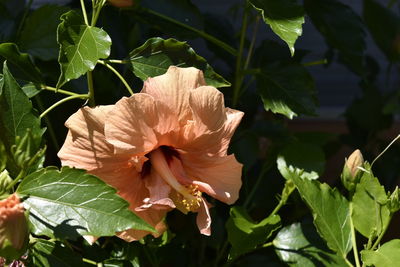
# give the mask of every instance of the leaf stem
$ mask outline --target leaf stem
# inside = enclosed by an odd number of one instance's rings
[[[389,219],[383,230],[378,237],[374,243],[371,249],[372,250],[374,250],[379,244],[387,230],[392,218],[393,214],[394,213],[390,213],[389,218]]]
[[[55,132],[50,120],[49,120],[47,116],[44,117],[44,118],[46,126],[47,126],[49,135],[55,149],[58,151],[60,150],[60,146],[59,146]],[[34,97],[34,98],[40,111],[41,112],[43,112],[45,110],[40,95],[38,95]]]
[[[85,24],[89,26],[89,24],[87,16],[86,8],[84,2],[84,0],[80,0],[81,7],[84,20]]]
[[[269,242],[264,244],[263,243],[262,248],[265,248],[270,246],[273,246],[274,245],[273,242]]]
[[[98,5],[95,5],[95,1],[92,1],[92,11],[93,9],[91,21],[91,26],[95,26],[97,22],[100,12],[106,1],[107,0],[100,0],[102,1],[96,4]]]
[[[86,258],[82,258],[82,261],[89,264],[97,266],[98,264],[96,262]]]
[[[400,137],[400,133],[398,136],[394,138],[388,146],[373,160],[371,164],[371,170],[373,165],[388,149],[394,144],[392,143],[395,143]]]
[[[247,30],[248,20],[248,8],[247,3],[243,11],[243,13],[242,24],[240,34],[240,39],[239,50],[236,59],[235,81],[233,93],[233,101],[232,105],[234,108],[237,104],[239,96],[240,90],[241,85],[243,80],[243,74],[241,73],[242,67],[242,59],[245,40]]]
[[[286,203],[289,197],[294,190],[295,188],[292,181],[291,180],[287,180],[282,191],[282,196],[278,204],[269,216],[272,216],[278,213],[278,212]]]
[[[353,206],[351,201],[349,205],[350,213],[350,220],[351,234],[353,250],[354,257],[356,265],[356,267],[360,267],[360,262],[358,252],[356,239],[356,235],[354,226],[352,218]]]
[[[53,109],[62,104],[70,100],[78,98],[83,99],[88,99],[89,96],[86,94],[82,94],[80,95],[76,95],[67,97],[62,99],[51,106],[47,109],[41,114],[40,114],[39,118],[42,118]]]
[[[21,20],[18,27],[16,34],[16,39],[19,39],[22,29],[25,23],[25,21],[31,7],[33,0],[29,0],[24,12]]]
[[[250,62],[252,56],[255,43],[258,31],[259,22],[260,20],[260,16],[256,16],[255,24],[254,26],[253,33],[247,56],[244,66],[244,69],[248,69],[247,68]]]
[[[53,87],[42,84],[43,85],[40,85],[42,89],[55,92],[57,93],[57,92],[67,95],[74,96],[79,94],[72,92],[60,89],[57,89]]]
[[[127,82],[118,71],[109,64],[106,62],[102,60],[98,60],[98,62],[106,67],[112,71],[120,80],[124,85],[131,95],[133,95],[134,94],[132,89]]]
[[[354,267],[354,265],[346,258],[344,258],[344,259],[346,263],[349,267]]]
[[[319,60],[310,62],[308,62],[301,64],[305,67],[319,65],[323,65],[328,63],[327,59],[323,59]]]
[[[104,62],[111,63],[122,64],[126,64],[130,62],[129,60],[118,60],[110,59],[107,59],[103,60]]]
[[[25,174],[25,171],[23,170],[21,170],[17,177],[6,187],[6,191],[7,191],[14,187]]]
[[[237,52],[236,49],[227,44],[211,35],[210,35],[203,31],[197,29],[185,24],[178,21],[174,19],[164,15],[152,10],[145,8],[143,8],[145,11],[151,14],[159,17],[177,25],[181,27],[189,30],[196,33],[198,35],[220,47],[229,53],[235,56],[236,56]]]

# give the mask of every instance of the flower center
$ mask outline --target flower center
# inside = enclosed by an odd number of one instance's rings
[[[179,183],[172,172],[167,162],[164,154],[161,148],[157,148],[157,149],[151,152],[149,157],[150,157],[151,166],[160,176],[167,183],[178,193],[176,198],[173,200],[179,202],[177,206],[182,207],[186,212],[191,211],[196,211],[200,207],[201,199],[201,193],[196,185],[191,185],[185,186]]]

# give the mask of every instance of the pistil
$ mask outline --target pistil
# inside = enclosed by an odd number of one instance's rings
[[[166,183],[167,183],[180,194],[183,196],[182,200],[183,204],[188,203],[192,203],[194,204],[199,202],[199,196],[200,192],[194,192],[192,188],[188,188],[180,184],[177,180],[169,167],[162,150],[159,148],[150,153],[150,160],[152,168],[163,178]],[[191,211],[193,209],[189,207]]]

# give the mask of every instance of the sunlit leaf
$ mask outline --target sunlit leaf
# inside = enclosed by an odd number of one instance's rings
[[[40,125],[40,120],[33,110],[31,102],[19,86],[10,72],[5,61],[3,69],[3,80],[2,93],[0,96],[0,137],[5,147],[10,159],[7,162],[7,167],[10,173],[14,176],[18,174],[20,169],[29,166],[21,166],[31,159],[39,150],[41,142],[41,138],[44,131]]]
[[[296,186],[301,196],[310,208],[313,215],[315,225],[321,237],[326,241],[329,248],[334,251],[344,259],[352,247],[351,240],[350,213],[349,202],[335,189],[330,188],[328,184],[322,184],[316,180],[303,179],[297,174],[293,172],[287,172],[290,174],[290,178]]]
[[[390,212],[387,206],[388,199],[384,187],[380,185],[379,181],[372,173],[364,172],[358,184],[357,184],[355,192],[352,199],[353,207],[352,215],[354,226],[361,234],[368,238],[370,237],[373,231],[375,232],[373,236],[378,236],[390,221]]]
[[[293,57],[295,50],[294,45],[298,37],[302,35],[302,25],[304,22],[304,14],[303,7],[297,4],[295,0],[250,0],[250,2],[256,10],[260,12],[264,20],[279,37],[286,42]]]
[[[361,251],[362,260],[367,266],[384,267],[394,266],[398,266],[400,259],[400,239],[394,239],[384,244],[375,251],[371,251],[365,250]]]
[[[275,251],[281,260],[291,266],[306,267],[329,266],[333,267],[340,266],[348,266],[344,259],[338,256],[328,249],[325,243],[319,236],[312,224],[308,223],[295,223],[281,229],[273,241]]]
[[[294,174],[299,176],[299,177],[312,180],[312,179],[316,179],[323,173],[325,165],[325,156],[323,151],[320,146],[309,144],[296,142],[292,142],[285,146],[280,153],[277,160],[277,165],[279,170],[283,177],[289,180]]]
[[[26,177],[17,189],[17,194],[24,199],[24,207],[30,212],[29,217],[31,222],[34,227],[34,233],[40,235],[75,238],[78,235],[112,236],[117,232],[132,228],[143,230],[153,230],[149,225],[128,209],[128,203],[116,194],[116,190],[106,184],[96,177],[88,174],[84,170],[72,169],[64,166],[60,171],[52,167],[40,170]]]
[[[257,223],[252,220],[245,210],[237,206],[231,208],[230,213],[230,217],[227,222],[226,226],[228,233],[228,239],[232,247],[229,257],[233,259],[254,249],[259,245],[265,243],[272,234],[273,232],[277,230],[280,226],[281,221],[279,216],[275,215],[268,217]]]
[[[111,39],[105,31],[99,28],[85,25],[81,16],[76,11],[69,11],[61,16],[62,21],[59,25],[57,31],[57,40],[60,45],[59,61],[61,69],[61,73],[57,85],[57,89],[70,80],[77,78],[89,71],[93,70],[97,62],[97,60],[108,57],[110,53]]]
[[[152,38],[148,40],[141,46],[133,50],[130,54],[130,61],[132,69],[135,75],[145,81],[148,77],[152,77],[164,74],[167,70],[169,66],[174,65],[180,67],[196,67],[204,72],[205,79],[207,84],[216,87],[225,87],[231,85],[224,78],[217,74],[204,58],[196,54],[190,46],[184,42],[180,42],[174,39]]]

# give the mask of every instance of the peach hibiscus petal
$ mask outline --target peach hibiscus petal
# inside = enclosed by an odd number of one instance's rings
[[[125,97],[117,102],[105,120],[105,132],[106,140],[114,146],[117,153],[122,152],[130,152],[133,154],[143,154],[147,151],[151,151],[157,143],[157,140],[154,132],[152,128],[158,124],[159,120],[157,116],[156,108],[154,99],[150,95],[144,94],[136,94],[128,98]]]
[[[185,124],[187,120],[191,118],[189,103],[189,91],[201,86],[206,85],[202,71],[195,68],[180,68],[173,66],[171,66],[164,75],[161,75],[153,78],[149,78],[144,82],[144,86],[141,92],[149,94],[159,101],[164,103],[172,107],[174,112],[178,117],[178,121],[182,124]]]
[[[211,235],[211,218],[210,214],[209,209],[211,206],[207,201],[202,198],[202,202],[198,211],[198,212],[196,220],[197,225],[201,234],[209,236]]]
[[[199,186],[200,190],[217,199],[228,204],[233,204],[238,198],[241,185],[242,165],[235,159],[234,155],[231,155],[223,157],[210,157],[205,155],[189,153],[181,153],[182,163],[187,175],[192,179],[194,184]]]
[[[23,246],[28,236],[28,228],[26,219],[24,213],[24,208],[19,198],[16,194],[12,194],[7,198],[0,201],[0,248],[4,242],[7,238],[15,249],[21,249]]]
[[[198,131],[197,135],[199,136],[208,132],[212,132],[217,130],[221,128],[226,120],[226,114],[225,110],[223,94],[215,88],[210,86],[202,86],[190,92],[189,101],[190,107],[193,113],[193,119],[197,125],[196,130]]]
[[[193,122],[187,125],[185,131],[185,144],[183,144],[183,149],[190,151],[197,151],[201,150],[205,153],[221,156],[227,155],[227,151],[230,140],[233,134],[240,122],[244,114],[244,113],[233,109],[225,108],[223,96],[221,92],[214,88],[209,86],[204,86],[190,92],[190,104],[193,114]]]
[[[145,200],[143,205],[139,207],[141,210],[146,209],[152,207],[156,209],[175,208],[175,205],[169,196],[171,192],[171,187],[158,175],[159,174],[152,169],[150,175],[146,176],[144,180],[145,185],[149,192],[149,197]]]
[[[102,106],[95,108],[90,108],[86,107],[79,110],[68,119],[65,124],[69,129],[65,142],[58,154],[58,157],[62,160],[63,165],[76,167],[85,169],[89,171],[95,169],[100,168],[102,164],[98,159],[109,157],[113,155],[113,147],[105,141],[104,132],[104,124],[106,115],[112,108],[112,106]]]
[[[140,239],[144,236],[150,233],[157,237],[165,231],[166,227],[162,221],[166,214],[171,208],[167,206],[163,209],[146,209],[138,211],[137,212],[136,208],[146,204],[148,198],[150,194],[146,186],[145,182],[139,174],[131,175],[123,175],[122,173],[119,183],[124,186],[116,187],[120,196],[129,202],[130,206],[129,207],[134,213],[151,225],[156,229],[158,233],[152,233],[148,231],[129,229],[125,231],[118,233],[118,236],[122,238],[127,241],[131,241]]]

